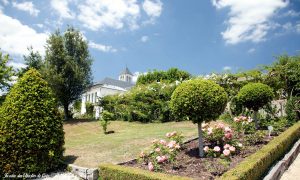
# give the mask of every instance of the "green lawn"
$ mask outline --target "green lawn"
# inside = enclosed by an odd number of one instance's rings
[[[154,123],[144,124],[135,122],[113,121],[108,127],[108,131],[115,131],[115,133],[104,135],[98,121],[92,121],[82,122],[73,120],[64,124],[65,138],[65,147],[66,149],[65,154],[68,162],[81,166],[88,167],[96,167],[101,163],[105,162],[116,163],[126,161],[137,157],[140,152],[150,146],[153,139],[164,137],[167,132],[175,131],[180,132],[188,139],[197,135],[197,126],[188,121],[184,122]]]

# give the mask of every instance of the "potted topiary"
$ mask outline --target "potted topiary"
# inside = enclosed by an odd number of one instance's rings
[[[259,83],[249,83],[247,84],[241,88],[237,96],[238,101],[240,101],[241,102],[243,106],[254,111],[253,118],[255,120],[255,124],[257,130],[259,126],[258,124],[257,115],[258,110],[264,106],[265,105],[272,101],[274,94],[272,88],[265,84]]]
[[[212,81],[208,80],[200,79],[194,79],[192,80],[186,81],[179,85],[175,90],[172,95],[170,105],[171,109],[176,116],[180,118],[186,118],[190,120],[194,123],[198,123],[199,145],[199,156],[202,157],[204,156],[203,147],[203,142],[201,122],[208,122],[215,119],[219,117],[219,116],[224,110],[226,106],[227,100],[227,95],[224,89],[217,84]]]

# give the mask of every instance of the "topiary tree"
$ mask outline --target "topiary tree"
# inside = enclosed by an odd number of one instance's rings
[[[187,118],[193,122],[198,124],[199,144],[199,156],[203,157],[204,153],[203,152],[203,146],[202,129],[201,124],[204,120],[207,122],[218,118],[220,114],[224,111],[227,101],[227,95],[224,89],[212,81],[208,80],[198,79],[193,80],[185,81],[176,88],[172,95],[170,105],[172,112],[179,117],[183,118]]]
[[[43,173],[58,168],[61,164],[63,156],[64,135],[62,121],[59,115],[56,101],[48,84],[35,69],[29,69],[23,76],[12,88],[6,98],[0,110],[0,178],[2,173],[15,174],[32,174]]]
[[[248,83],[248,84],[242,87],[237,96],[239,102],[240,101],[241,102],[243,106],[254,111],[254,115],[253,119],[255,120],[256,129],[258,129],[258,125],[257,114],[258,110],[264,106],[265,105],[272,101],[274,94],[272,88],[265,84],[259,83]]]

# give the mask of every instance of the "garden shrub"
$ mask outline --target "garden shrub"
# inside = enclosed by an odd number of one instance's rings
[[[107,126],[109,125],[109,121],[112,120],[113,116],[113,114],[105,110],[101,113],[100,125],[102,126],[104,134],[107,134]]]
[[[257,111],[265,105],[272,101],[274,94],[272,88],[267,85],[260,83],[248,83],[248,84],[242,87],[237,96],[238,101],[240,101],[243,105],[245,107],[254,111],[254,118],[256,126],[256,128],[258,128]]]
[[[86,104],[86,115],[91,118],[95,117],[94,116],[94,105],[92,103],[88,102]]]
[[[300,97],[290,97],[287,102],[286,107],[286,111],[287,119],[291,124],[300,120]]]
[[[300,137],[300,122],[298,122],[275,138],[268,143],[255,153],[251,155],[244,160],[234,168],[228,171],[222,175],[219,179],[229,180],[257,180],[262,178],[272,165],[288,152],[291,147]]]
[[[0,170],[1,168],[0,176],[5,173],[12,174],[22,174],[26,173],[30,174],[43,173],[58,168],[62,162],[64,147],[64,136],[62,120],[59,116],[57,103],[47,82],[42,79],[40,74],[35,69],[29,69],[23,76],[12,88],[8,94],[0,110]]]
[[[204,121],[208,122],[215,119],[219,117],[224,110],[227,102],[227,95],[224,89],[212,81],[208,80],[200,79],[195,79],[186,81],[181,84],[176,88],[171,97],[170,106],[174,114],[181,118],[186,118],[190,120],[194,123],[198,123],[199,145],[199,156],[202,157],[204,156],[203,147],[202,132],[201,123]]]
[[[174,176],[166,174],[154,172],[151,172],[144,170],[136,168],[109,164],[101,164],[99,168],[99,175],[101,180],[151,180],[191,180],[191,178],[178,176]]]

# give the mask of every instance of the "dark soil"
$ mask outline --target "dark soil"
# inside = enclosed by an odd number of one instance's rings
[[[183,145],[182,149],[177,156],[175,164],[164,164],[162,167],[162,172],[174,175],[185,176],[190,177],[194,179],[201,179],[210,180],[222,175],[225,172],[234,167],[239,163],[246,157],[252,154],[261,148],[263,145],[268,143],[272,138],[266,137],[263,142],[253,145],[249,146],[245,146],[242,151],[232,157],[231,156],[231,161],[226,161],[225,159],[217,158],[199,158],[198,153],[199,149],[197,140],[194,140]],[[140,168],[148,170],[147,164],[143,163],[138,163],[136,159],[122,164],[122,165]]]

